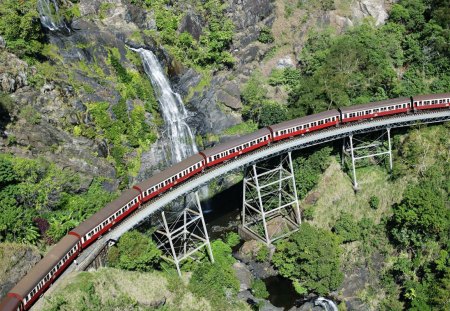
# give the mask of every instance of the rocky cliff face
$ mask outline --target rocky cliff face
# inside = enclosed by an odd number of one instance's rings
[[[174,90],[186,98],[185,104],[189,111],[188,122],[197,136],[202,136],[204,147],[212,143],[205,137],[210,134],[220,135],[225,129],[242,122],[241,113],[242,107],[241,96],[242,86],[257,69],[266,76],[275,68],[295,66],[307,32],[312,28],[330,25],[340,30],[350,27],[367,16],[372,16],[378,25],[385,21],[390,0],[357,0],[350,2],[336,1],[333,10],[325,11],[298,8],[290,9],[284,1],[262,0],[227,0],[226,14],[232,21],[235,27],[232,45],[230,51],[237,62],[233,68],[211,72],[208,78],[191,68],[186,68],[149,35],[156,30],[156,19],[154,11],[145,10],[124,0],[94,1],[80,0],[78,6],[82,17],[72,20],[70,32],[47,32],[49,42],[46,56],[53,69],[40,66],[32,66],[5,51],[6,42],[0,38],[0,91],[8,96],[8,100],[13,102],[9,111],[10,118],[2,119],[0,146],[0,151],[31,157],[43,156],[58,164],[91,177],[102,176],[113,178],[117,176],[116,168],[110,157],[111,143],[101,138],[77,133],[76,129],[83,128],[92,132],[96,127],[88,107],[91,102],[108,102],[111,110],[121,99],[121,90],[116,80],[110,78],[113,74],[109,56],[113,50],[124,68],[131,69],[144,74],[138,58],[132,55],[127,46],[148,48],[156,53],[165,66],[172,81]],[[177,6],[185,12],[178,24],[178,32],[187,31],[198,41],[208,22],[195,6],[184,0],[170,5]],[[160,151],[164,146],[154,144],[140,163],[138,180],[147,176],[164,162]],[[273,29],[274,43],[260,43],[258,39],[263,28]],[[269,96],[282,102],[286,97],[282,90],[275,88],[269,90]],[[146,122],[156,129],[160,124],[156,117],[147,113]],[[137,98],[126,102],[130,110],[144,103]],[[137,150],[126,156],[131,159],[143,153]]]
[[[9,290],[26,274],[28,270],[36,264],[41,258],[40,254],[36,248],[24,245],[11,243],[0,243],[0,297],[4,297]]]

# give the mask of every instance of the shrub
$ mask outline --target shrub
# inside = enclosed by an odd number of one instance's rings
[[[43,33],[41,30],[41,26],[38,13],[36,9],[37,5],[37,1],[35,0],[19,1],[15,0],[3,0],[0,4],[0,33],[6,41],[8,50],[14,53],[20,57],[24,57],[33,58],[39,55],[43,47],[41,42],[43,39]]]
[[[213,310],[228,310],[227,305],[230,302],[230,298],[236,295],[239,289],[239,282],[232,267],[233,263],[236,261],[232,256],[231,251],[231,247],[220,240],[216,240],[211,243],[214,255],[215,263],[204,262],[198,265],[192,274],[189,285],[192,292],[198,296],[207,298],[212,304]]]
[[[353,216],[348,213],[342,213],[334,226],[333,231],[341,238],[343,242],[350,242],[355,241],[359,239],[361,234],[359,224],[355,221]]]
[[[369,204],[372,209],[378,209],[380,201],[378,197],[376,196],[371,196],[369,200]]]
[[[257,252],[256,257],[256,261],[261,262],[262,262],[266,261],[269,257],[270,251],[268,247],[264,244],[261,244],[260,247]]]
[[[127,270],[146,271],[150,271],[159,265],[161,252],[150,238],[136,231],[129,231],[122,236],[116,246],[111,249],[108,254],[108,261],[111,266]]]
[[[269,293],[263,280],[259,279],[254,279],[252,282],[251,287],[253,295],[258,298],[266,299],[269,297]]]
[[[343,280],[343,274],[341,270],[339,239],[334,234],[322,229],[315,228],[307,223],[302,223],[299,230],[287,239],[281,241],[276,245],[277,249],[272,259],[274,264],[278,269],[281,275],[292,280],[297,280],[297,285],[320,295],[326,294],[338,288]]]
[[[239,244],[241,239],[239,235],[240,234],[238,234],[234,232],[229,232],[226,236],[226,244],[230,246],[231,247],[233,247]]]
[[[274,39],[272,32],[270,28],[266,26],[264,26],[260,31],[259,38],[258,36],[258,41],[262,43],[271,43],[275,40]]]

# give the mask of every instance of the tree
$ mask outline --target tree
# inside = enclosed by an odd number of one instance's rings
[[[323,229],[314,228],[309,223],[302,223],[299,230],[287,239],[280,242],[276,245],[277,249],[273,257],[273,262],[282,276],[289,278],[297,283],[296,288],[305,288],[310,291],[322,295],[326,294],[333,290],[337,289],[343,280],[343,274],[341,271],[339,239],[332,233]]]
[[[38,13],[36,9],[37,5],[37,1],[35,0],[19,1],[15,0],[3,0],[0,5],[0,35],[3,36],[7,43],[7,48],[16,54],[20,57],[26,56],[29,57],[34,57],[41,52],[43,45],[42,46],[43,35],[40,22]]]
[[[259,121],[259,127],[265,127],[269,126],[273,124],[279,123],[286,120],[287,118],[287,109],[282,105],[276,102],[272,101],[268,101],[263,103],[260,114]]]
[[[399,246],[408,247],[421,247],[427,240],[439,240],[440,235],[444,235],[449,232],[450,210],[444,205],[444,199],[439,189],[433,186],[433,181],[422,180],[420,184],[407,188],[403,199],[400,203],[393,206],[393,214],[388,225],[388,230],[390,230],[392,238]]]
[[[361,235],[361,231],[358,223],[354,219],[352,215],[348,213],[342,213],[336,223],[333,229],[335,233],[341,237],[343,242],[350,242],[355,241],[359,239]]]
[[[111,249],[108,255],[108,261],[112,267],[128,270],[145,271],[150,271],[158,266],[160,260],[161,252],[150,238],[137,231],[129,231],[122,236],[116,246]]]
[[[232,256],[232,248],[221,240],[217,240],[210,243],[214,254],[215,263],[205,262],[200,263],[194,270],[190,280],[189,287],[197,296],[204,297],[211,301],[214,310],[228,310],[227,305],[224,303],[230,295],[236,295],[239,289],[239,282],[232,267],[233,263],[236,261]]]

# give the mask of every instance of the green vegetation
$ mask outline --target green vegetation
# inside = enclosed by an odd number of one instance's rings
[[[264,26],[260,31],[259,38],[258,36],[258,41],[262,43],[272,43],[274,40],[274,38],[270,28],[266,26]]]
[[[114,195],[107,192],[102,188],[100,179],[94,181],[88,189],[83,190],[79,193],[82,181],[80,176],[68,170],[62,170],[42,159],[32,160],[0,154],[0,203],[2,210],[0,217],[0,241],[20,242],[36,244],[41,241],[50,243],[57,241],[71,229],[105,205],[114,198]]]
[[[197,12],[201,15],[204,20],[204,26],[198,41],[187,32],[177,32],[182,17],[185,13],[180,7],[171,5],[171,3],[165,0],[157,0],[155,1],[145,0],[134,2],[146,9],[155,12],[157,32],[151,31],[144,31],[145,34],[154,37],[168,49],[175,57],[186,65],[193,66],[218,68],[234,66],[234,59],[228,51],[233,35],[234,26],[230,19],[226,17],[225,11],[226,7],[225,1],[219,0],[193,1]]]
[[[223,134],[228,135],[242,135],[254,132],[258,129],[258,125],[251,120],[250,120],[243,122],[229,128],[224,131]]]
[[[269,259],[270,250],[269,249],[265,244],[261,243],[259,248],[256,254],[256,258],[255,256],[256,261],[263,262]]]
[[[220,240],[216,240],[211,243],[215,261],[215,263],[204,262],[198,265],[194,268],[189,285],[189,289],[197,296],[207,298],[211,303],[214,310],[228,310],[231,306],[234,300],[228,300],[227,297],[235,297],[239,289],[239,282],[232,267],[233,263],[237,261],[232,256],[232,251],[230,246]]]
[[[372,20],[366,20],[360,25],[350,28],[342,34],[336,35],[331,29],[311,30],[298,58],[300,61],[299,68],[274,69],[266,80],[259,72],[249,80],[242,93],[243,100],[248,106],[243,112],[243,117],[259,122],[261,107],[267,99],[267,85],[282,87],[290,95],[287,102],[288,118],[297,117],[338,107],[416,94],[446,92],[450,89],[449,63],[450,55],[449,41],[450,35],[448,20],[448,2],[442,1],[404,0],[393,5],[389,19],[385,25],[374,27]],[[330,10],[334,6],[334,1],[302,1],[299,5],[309,10]],[[284,2],[287,17],[292,14],[295,4]],[[260,39],[265,42],[269,40],[269,29],[262,29]]]
[[[334,158],[330,157],[331,163],[317,185],[303,200],[302,205],[309,212],[312,225],[328,230],[332,229],[339,238],[344,253],[343,260],[343,269],[350,279],[345,282],[352,282],[354,272],[364,268],[369,277],[369,283],[354,293],[369,307],[378,310],[446,310],[448,306],[448,243],[450,226],[448,205],[449,191],[448,182],[449,170],[448,161],[450,141],[448,125],[439,125],[408,130],[407,134],[394,134],[394,168],[398,170],[393,179],[386,170],[376,166],[362,167],[356,170],[362,189],[356,193],[352,189],[351,178],[344,174]],[[303,284],[294,282],[294,286],[299,287]]]
[[[286,120],[288,115],[286,107],[274,101],[268,99],[267,95],[268,91],[264,84],[265,82],[262,76],[259,72],[255,72],[244,86],[241,96],[244,104],[244,107],[242,111],[242,116],[249,122],[257,123],[259,127],[263,127]]]
[[[129,231],[122,236],[116,246],[110,249],[108,256],[108,262],[111,267],[135,271],[150,271],[159,265],[161,253],[152,239],[136,231]]]
[[[318,183],[320,176],[330,164],[330,156],[332,149],[331,147],[324,147],[313,153],[308,155],[303,152],[301,156],[294,157],[293,165],[296,182],[298,197],[301,199],[305,197],[308,192]]]
[[[282,276],[289,278],[296,282],[295,288],[300,294],[304,294],[306,290],[322,295],[326,294],[333,290],[337,289],[343,280],[343,274],[341,270],[340,256],[341,252],[337,236],[326,230],[316,228],[307,223],[303,223],[298,231],[285,240],[281,241],[276,245],[277,249],[272,260]]]
[[[23,1],[9,0],[3,0],[0,5],[0,35],[6,40],[8,50],[14,53],[20,57],[23,57],[32,62],[34,58],[38,57],[43,47],[42,43],[43,39],[43,34],[39,20],[39,16],[36,8],[37,4],[36,0]]]
[[[269,297],[269,293],[267,290],[265,283],[260,279],[256,279],[252,281],[251,288],[253,295],[258,298],[266,299]]]
[[[360,227],[358,223],[351,214],[343,212],[340,217],[336,222],[334,227],[334,231],[342,240],[342,242],[352,242],[360,239],[361,231]]]

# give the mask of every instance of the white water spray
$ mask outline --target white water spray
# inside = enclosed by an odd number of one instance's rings
[[[320,297],[315,300],[315,304],[316,306],[318,305],[324,308],[324,310],[329,311],[338,311],[338,309],[336,305],[332,300],[326,299],[322,297]]]
[[[155,55],[151,51],[141,48],[137,49],[132,49],[140,54],[145,71],[151,81],[155,91],[165,123],[165,138],[170,139],[171,159],[171,163],[176,163],[193,154],[198,152],[192,132],[186,121],[188,115],[181,98],[179,94],[174,92],[171,88],[170,84],[164,73],[163,69]]]
[[[58,31],[64,29],[71,31],[66,25],[63,19],[59,13],[59,8],[57,0],[38,0],[38,10],[40,17],[41,24],[46,28],[52,31]]]

